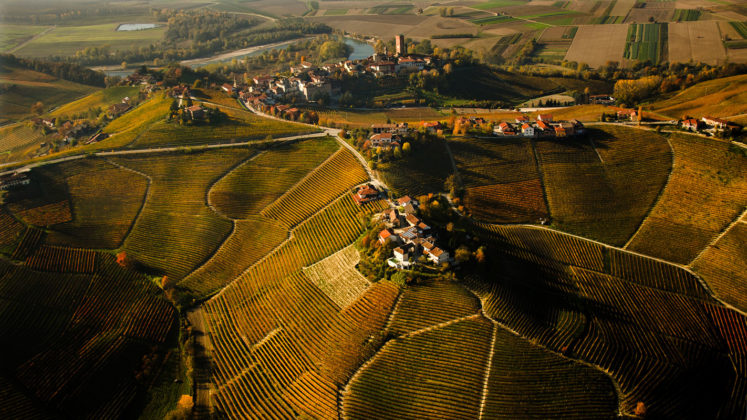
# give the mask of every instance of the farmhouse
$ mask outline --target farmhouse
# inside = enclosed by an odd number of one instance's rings
[[[609,95],[592,95],[590,96],[589,97],[589,103],[592,104],[608,105],[612,105],[616,102],[615,98]]]
[[[449,253],[437,247],[435,247],[430,250],[425,250],[424,253],[427,257],[429,261],[433,262],[435,264],[441,264],[448,261],[449,257]]]
[[[192,120],[200,120],[204,118],[206,114],[204,109],[202,106],[198,105],[193,105],[193,106],[186,108],[186,110]]]
[[[631,109],[623,109],[618,111],[617,112],[617,118],[620,119],[627,119],[631,121],[635,121],[637,117],[638,116],[636,111]]]
[[[408,195],[396,199],[399,206],[407,206],[408,204],[417,205],[418,205],[418,202],[414,199],[412,198]]]
[[[400,242],[399,241],[399,237],[393,233],[392,229],[383,229],[379,234],[379,240],[382,244],[387,242],[388,241]]]
[[[697,119],[691,118],[693,119],[687,119],[682,121],[681,124],[682,128],[691,131],[697,131],[701,127],[701,123]]]
[[[515,118],[515,122],[518,124],[527,123],[530,121],[529,117],[526,115],[520,115]]]
[[[109,107],[109,113],[112,117],[116,117],[119,116],[124,113],[130,109],[130,105],[124,102],[119,102],[121,103],[114,104]]]
[[[427,132],[431,134],[435,134],[438,130],[443,128],[440,122],[423,122],[421,125]]]
[[[539,114],[537,117],[537,121],[546,122],[544,123],[549,123],[553,122],[553,116],[550,114]]]
[[[725,129],[729,123],[728,121],[722,119],[709,116],[705,116],[700,120],[710,127],[713,127],[717,129]]]
[[[389,147],[400,146],[401,141],[400,137],[391,133],[382,133],[378,134],[375,134],[370,137],[371,145],[375,147]]]
[[[533,137],[535,136],[535,132],[534,127],[527,123],[523,123],[521,127],[522,131],[522,135],[528,137]]]
[[[358,188],[357,192],[353,196],[354,200],[360,205],[361,205],[374,200],[379,197],[379,192],[374,186],[370,184],[366,184]]]
[[[371,130],[374,134],[387,133],[402,135],[407,135],[409,131],[408,123],[404,123],[394,124],[375,124],[371,125]]]

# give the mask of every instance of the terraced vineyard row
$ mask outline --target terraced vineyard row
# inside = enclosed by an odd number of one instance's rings
[[[21,240],[12,254],[12,258],[18,260],[24,260],[42,243],[44,236],[44,231],[33,227],[28,227],[25,231]]]
[[[478,313],[480,309],[480,304],[477,298],[460,284],[452,283],[435,282],[430,284],[408,286],[402,293],[397,309],[394,315],[388,332],[396,336],[459,318]]]
[[[623,127],[590,128],[588,135],[591,141],[584,139],[557,141],[540,141],[536,143],[553,224],[562,230],[615,245],[622,245],[633,235],[664,187],[671,167],[671,152],[666,139],[652,132]]]
[[[687,264],[742,212],[747,202],[747,158],[730,150],[728,144],[691,136],[675,135],[670,140],[675,152],[674,168],[670,180],[657,203],[627,247],[632,250],[682,264]]]
[[[698,259],[694,261],[693,268],[705,281],[717,297],[743,311],[747,311],[747,222],[738,222],[729,231],[714,244],[707,249]]]
[[[72,218],[69,203],[66,199],[62,201],[28,209],[19,210],[14,212],[18,217],[26,223],[42,227],[55,225],[60,223],[69,222]]]
[[[334,139],[326,137],[287,144],[265,151],[233,170],[211,188],[208,198],[210,204],[217,208],[219,212],[235,219],[241,219],[258,213],[274,201],[332,154],[339,146]]]
[[[3,208],[0,208],[0,247],[12,246],[17,241],[19,237],[24,231],[24,226]]]
[[[224,174],[254,153],[251,149],[220,149],[189,154],[175,154],[117,157],[114,162],[146,174],[152,178],[149,197],[124,244],[125,251],[137,261],[153,269],[163,272],[174,280],[180,280],[209,258],[231,232],[232,223],[216,214],[206,205],[206,197],[209,186]]]
[[[4,356],[0,364],[5,371],[13,372],[15,379],[52,412],[74,418],[122,413],[138,392],[135,376],[142,375],[140,364],[134,367],[126,360],[136,360],[153,352],[152,347],[164,342],[175,321],[175,311],[172,305],[160,297],[160,290],[146,278],[134,272],[122,269],[109,254],[98,254],[94,273],[48,273],[21,266],[0,262],[0,333],[4,338]],[[101,396],[91,401],[91,395]]]
[[[622,409],[631,414],[640,401],[645,405],[650,415],[671,418],[696,416],[701,418],[714,417],[717,413],[728,417],[744,412],[744,399],[730,400],[730,396],[745,379],[744,374],[733,366],[741,366],[747,360],[741,352],[724,346],[730,339],[724,331],[715,328],[714,311],[738,318],[737,314],[722,307],[707,294],[694,276],[676,267],[594,244],[590,248],[568,243],[562,246],[552,245],[557,233],[550,233],[544,246],[538,245],[542,232],[538,229],[492,227],[488,238],[496,251],[493,264],[502,268],[482,279],[475,279],[469,283],[484,298],[484,312],[527,337],[553,350],[597,365],[609,372],[623,390]],[[583,256],[574,263],[547,251],[548,247]],[[708,402],[693,408],[689,395],[708,393]],[[584,260],[599,261],[599,255],[610,264],[577,264]],[[734,378],[734,388],[725,383],[724,378]],[[590,259],[582,257],[591,251],[598,255]]]
[[[370,286],[370,282],[357,271],[356,266],[360,260],[360,254],[353,244],[322,260],[310,266],[303,269],[304,274],[341,308],[345,308],[351,304]]]
[[[71,201],[73,219],[68,222],[55,225],[47,237],[47,243],[58,245],[98,249],[116,249],[121,245],[146,197],[148,179],[136,173],[119,168],[101,159],[82,159],[39,169],[50,177],[54,177],[64,182]]]
[[[43,245],[30,256],[26,260],[26,265],[36,270],[56,272],[89,273],[94,272],[95,268],[96,252],[89,250],[58,247]]]
[[[342,148],[332,157],[261,212],[264,216],[276,219],[290,226],[294,226],[312,215],[315,211],[355,185],[363,182],[369,177],[357,159],[348,149]]]
[[[493,222],[535,222],[539,219],[548,215],[543,191],[531,142],[527,139],[489,140],[470,138],[453,139],[449,142],[458,170],[466,191],[464,203],[472,216],[478,219]]]

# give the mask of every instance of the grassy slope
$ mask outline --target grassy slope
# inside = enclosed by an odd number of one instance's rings
[[[670,140],[675,152],[674,166],[671,178],[657,203],[629,245],[632,250],[686,265],[747,206],[747,158],[730,150],[728,144],[693,136],[675,135]]]
[[[117,86],[104,89],[87,96],[76,101],[71,102],[61,106],[50,112],[50,117],[71,116],[87,112],[89,109],[99,107],[104,111],[111,105],[120,102],[125,97],[133,97],[137,95],[140,89],[137,85],[133,87],[127,86]]]
[[[685,115],[700,117],[707,115],[718,117],[727,117],[747,113],[747,75],[740,75],[699,83],[678,93],[670,98],[655,102],[646,108],[646,109],[678,119]]]
[[[35,39],[16,51],[16,55],[31,57],[45,57],[59,55],[72,55],[77,51],[90,47],[100,47],[107,44],[113,50],[130,48],[134,45],[147,45],[162,39],[166,29],[164,25],[159,28],[136,31],[116,31],[118,23],[106,23],[97,25],[75,26],[59,26],[50,32]]]
[[[0,84],[10,86],[6,92],[0,93],[0,122],[19,120],[32,115],[30,109],[32,105],[39,101],[44,104],[44,109],[48,109],[71,101],[99,89],[95,87],[84,85],[56,78],[46,74],[29,70],[0,65]]]
[[[670,151],[665,139],[651,132],[621,127],[603,127],[589,130],[589,139],[593,140],[594,148],[588,139],[570,140],[539,140],[536,145],[544,177],[544,183],[554,226],[567,231],[615,245],[623,245],[634,233],[661,191],[667,179],[671,163]]]

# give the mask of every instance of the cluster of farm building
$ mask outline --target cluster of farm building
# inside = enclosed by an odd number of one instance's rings
[[[740,132],[743,129],[741,125],[719,118],[709,116],[705,116],[699,119],[687,117],[680,121],[680,127],[685,130],[693,132],[699,132],[709,134],[716,134],[717,132],[736,133]]]
[[[395,200],[392,206],[381,213],[378,220],[386,226],[378,234],[378,240],[383,245],[389,244],[393,246],[392,255],[387,261],[388,266],[398,269],[409,269],[420,263],[431,263],[437,266],[450,261],[449,252],[439,247],[435,231],[417,216],[419,207],[419,202],[409,196],[404,196]],[[353,195],[356,202],[361,204],[378,199],[381,194],[377,188],[369,183],[357,188]]]

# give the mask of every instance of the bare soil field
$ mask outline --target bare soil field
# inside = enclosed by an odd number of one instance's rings
[[[336,29],[343,30],[352,33],[363,33],[374,36],[386,38],[390,38],[400,34],[409,35],[417,26],[430,18],[425,16],[407,15],[379,15],[351,16],[324,16],[311,18],[312,21],[324,23]]]
[[[636,0],[617,0],[614,6],[610,12],[610,16],[626,16],[632,8],[636,3]]]
[[[539,39],[539,43],[558,42],[568,41],[569,40],[562,38],[566,31],[566,27],[558,26],[553,27],[549,27],[545,29]]]
[[[632,8],[625,19],[624,23],[650,23],[650,18],[653,18],[657,22],[666,22],[672,19],[674,12],[674,2],[659,2],[657,3],[646,3],[646,7],[642,8]]]
[[[470,34],[477,35],[478,31],[478,26],[469,22],[459,19],[451,19],[438,16],[431,16],[410,28],[405,34],[413,38],[430,38],[431,35],[458,34]]]
[[[724,36],[728,36],[731,40],[736,40],[743,39],[739,33],[730,23],[725,21],[720,21],[722,22],[717,22],[721,33]]]
[[[720,34],[717,22],[711,21],[696,21],[692,22],[670,23],[669,28],[668,42],[669,50],[669,60],[672,62],[680,62],[699,61],[710,64],[715,64],[722,63],[726,58],[726,51],[721,41]]]
[[[586,63],[593,67],[597,67],[603,65],[608,61],[621,61],[623,52],[625,47],[628,25],[624,24],[611,24],[609,25],[584,25],[580,26],[575,36],[574,40],[565,57],[566,60]]]
[[[730,62],[747,63],[747,49],[729,49],[728,52],[728,58]]]

